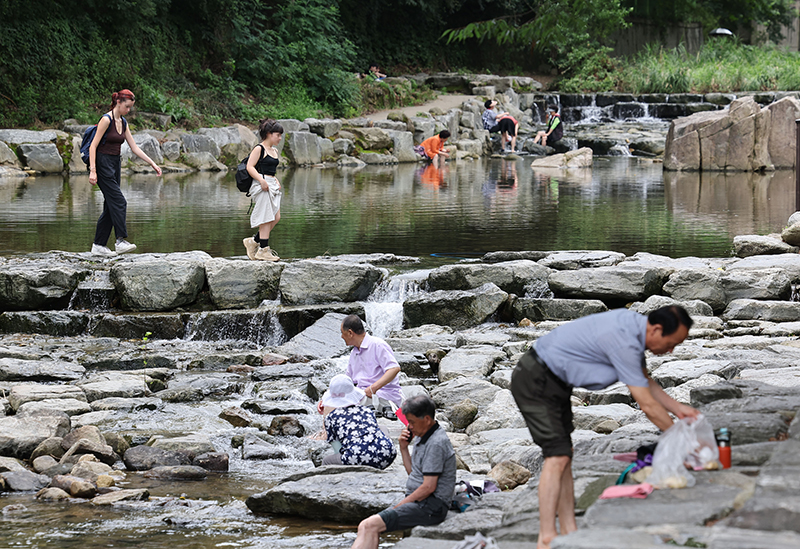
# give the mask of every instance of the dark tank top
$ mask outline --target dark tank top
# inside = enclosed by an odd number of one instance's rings
[[[97,148],[97,152],[108,155],[120,155],[121,149],[121,145],[125,140],[125,134],[126,125],[124,121],[122,122],[123,128],[123,134],[117,133],[115,121],[111,120],[108,128],[104,136],[104,141]]]
[[[263,150],[263,156],[256,165],[256,168],[259,173],[270,176],[275,176],[277,167],[279,163],[279,159],[266,154],[266,150],[260,145]]]

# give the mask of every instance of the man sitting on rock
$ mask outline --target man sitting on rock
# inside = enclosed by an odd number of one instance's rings
[[[456,459],[454,450],[446,433],[435,420],[435,403],[426,395],[418,395],[404,402],[402,410],[408,421],[408,426],[400,435],[399,444],[404,466],[409,476],[406,485],[406,496],[396,505],[364,520],[358,525],[358,535],[351,549],[378,549],[380,532],[403,530],[420,525],[427,526],[441,523],[445,519],[454,495],[456,476]],[[412,456],[409,452],[409,444],[413,437],[418,437]]]
[[[346,375],[351,378],[355,385],[364,391],[366,396],[365,404],[369,405],[374,401],[373,396],[377,396],[379,400],[379,406],[375,411],[378,416],[383,415],[389,419],[396,419],[392,409],[392,404],[399,408],[403,401],[403,396],[397,376],[400,371],[400,367],[395,358],[392,349],[383,339],[369,335],[366,331],[363,323],[357,315],[347,315],[341,325],[341,337],[347,345],[353,347],[349,358]],[[323,413],[321,400],[318,406],[319,413]]]
[[[646,369],[645,349],[657,355],[669,353],[686,338],[693,321],[682,307],[673,305],[660,308],[645,316],[626,309],[619,309],[584,317],[557,328],[537,340],[535,346],[522,357],[512,374],[510,388],[534,441],[543,449],[544,462],[538,486],[540,525],[537,549],[549,549],[551,541],[557,536],[556,523],[557,515],[562,535],[577,530],[574,512],[574,492],[571,465],[573,451],[570,434],[574,430],[570,397],[573,387],[583,387],[592,390],[604,389],[619,380],[627,385],[632,396],[649,419],[663,431],[673,424],[669,411],[679,418],[698,417],[698,410],[675,401],[650,377]]]

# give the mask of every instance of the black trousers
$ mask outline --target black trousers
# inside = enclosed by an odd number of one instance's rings
[[[103,211],[97,223],[94,243],[101,246],[106,246],[113,226],[117,240],[127,238],[126,220],[127,202],[120,189],[121,173],[121,160],[119,155],[109,155],[97,153],[96,160],[97,184],[104,196],[104,202]]]

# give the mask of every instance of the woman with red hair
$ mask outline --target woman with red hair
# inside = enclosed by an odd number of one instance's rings
[[[121,191],[121,161],[120,154],[122,142],[127,142],[132,152],[151,166],[160,177],[162,170],[141,150],[134,140],[124,116],[129,113],[135,102],[135,96],[130,90],[124,89],[112,95],[111,110],[98,121],[96,133],[89,150],[89,180],[92,185],[98,185],[104,197],[103,211],[97,223],[95,239],[91,251],[92,255],[108,257],[135,250],[137,245],[127,242],[126,216],[127,202]],[[115,251],[111,250],[106,246],[113,226],[116,238]]]

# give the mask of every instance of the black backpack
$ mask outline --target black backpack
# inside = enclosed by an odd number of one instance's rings
[[[235,178],[238,190],[245,193],[249,196],[249,191],[254,180],[247,170],[247,163],[252,150],[239,164],[235,176]],[[264,147],[260,144],[256,146],[261,147],[262,151],[259,161],[260,162],[263,158],[265,151]]]
[[[89,150],[96,133],[97,127],[96,124],[86,129],[83,135],[80,148],[80,152],[82,160],[88,167],[90,162],[89,154]],[[127,122],[125,118],[121,116],[123,124],[123,134],[125,133],[127,126]],[[105,134],[100,143],[102,145],[105,141]],[[107,113],[102,116],[112,118]]]

